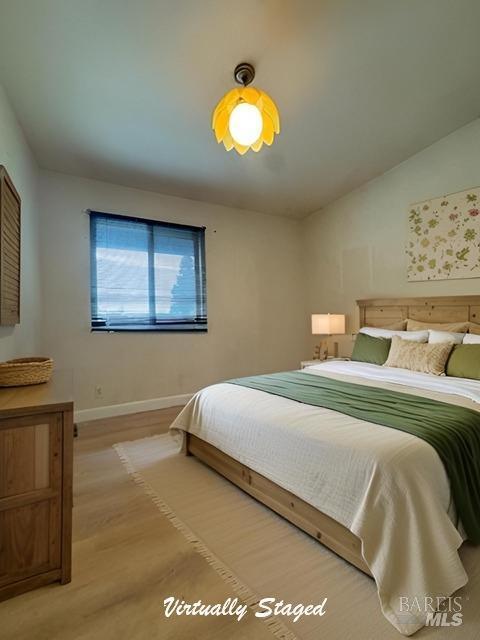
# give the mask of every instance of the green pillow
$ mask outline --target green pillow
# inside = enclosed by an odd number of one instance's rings
[[[380,365],[384,364],[388,357],[391,344],[391,339],[387,338],[370,336],[363,333],[359,333],[356,338],[351,360],[356,361]]]
[[[455,346],[450,355],[446,368],[446,375],[451,376],[465,378],[476,379],[480,380],[480,344],[461,344]]]

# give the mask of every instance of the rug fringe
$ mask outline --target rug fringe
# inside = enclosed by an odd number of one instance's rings
[[[161,512],[170,522],[208,563],[214,569],[224,582],[230,585],[242,601],[254,612],[259,611],[258,603],[260,598],[232,572],[230,568],[221,561],[204,543],[175,513],[166,502],[164,502],[148,482],[136,471],[123,447],[123,443],[113,444],[113,446],[127,472],[136,484],[144,490]],[[280,621],[273,618],[261,618],[262,622],[267,625],[273,635],[282,640],[298,640],[297,636]],[[146,438],[157,438],[160,436],[150,436]]]

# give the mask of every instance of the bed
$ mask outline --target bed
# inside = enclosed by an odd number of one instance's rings
[[[170,427],[182,440],[185,453],[193,455],[312,536],[376,581],[381,607],[386,618],[404,635],[410,635],[425,624],[426,612],[403,612],[400,598],[449,597],[468,581],[458,552],[466,536],[456,512],[448,476],[436,451],[425,441],[407,433],[331,410],[229,383],[220,383],[197,393]],[[361,363],[334,361],[311,366],[305,373],[325,379],[351,382],[364,387],[400,390],[419,399],[430,399],[479,411],[480,407],[480,381],[441,377]],[[480,295],[444,298],[405,298],[357,301],[361,326],[382,327],[407,318],[425,322],[477,322],[480,315]]]

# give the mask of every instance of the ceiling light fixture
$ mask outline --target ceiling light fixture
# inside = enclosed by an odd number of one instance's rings
[[[235,68],[234,75],[236,82],[244,86],[230,90],[220,101],[213,112],[212,126],[218,143],[222,143],[227,151],[233,148],[241,155],[245,154],[250,148],[257,153],[264,144],[271,145],[275,135],[280,132],[280,127],[278,111],[274,102],[266,93],[259,89],[248,86],[253,80],[255,75],[255,68],[250,63],[241,63]]]

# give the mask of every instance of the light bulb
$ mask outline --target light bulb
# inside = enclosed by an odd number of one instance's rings
[[[229,120],[229,130],[232,137],[238,144],[245,146],[250,146],[258,140],[262,132],[263,124],[262,116],[258,108],[254,105],[244,102],[240,102],[231,112]]]

